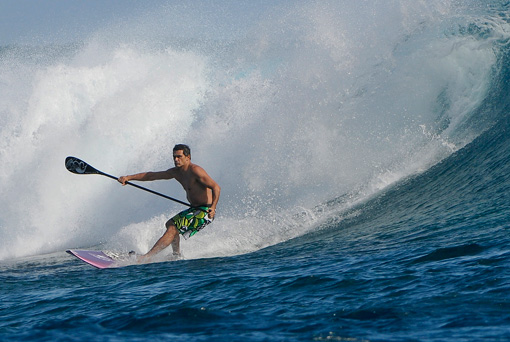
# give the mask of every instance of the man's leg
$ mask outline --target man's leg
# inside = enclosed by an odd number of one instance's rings
[[[142,256],[141,261],[149,259],[156,254],[167,247],[171,244],[173,249],[173,254],[180,254],[180,238],[179,233],[172,220],[168,220],[166,224],[167,230],[163,235],[155,244],[148,253]]]
[[[180,256],[180,234],[177,234],[173,240],[171,244],[172,244],[173,255],[176,256]]]

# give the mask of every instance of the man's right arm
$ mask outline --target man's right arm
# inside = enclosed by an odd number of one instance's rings
[[[166,179],[172,179],[176,176],[174,176],[173,168],[165,171],[153,172],[145,172],[131,175],[123,176],[122,176],[118,178],[118,182],[122,184],[122,185],[126,185],[126,182],[134,180],[137,181],[150,181]]]

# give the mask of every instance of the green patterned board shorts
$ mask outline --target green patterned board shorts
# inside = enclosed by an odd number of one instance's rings
[[[186,239],[194,235],[199,231],[212,222],[208,215],[209,207],[203,206],[199,207],[192,207],[181,212],[176,215],[171,219],[181,235]]]

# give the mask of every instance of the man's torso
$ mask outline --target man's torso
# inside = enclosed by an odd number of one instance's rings
[[[210,205],[212,201],[212,191],[199,182],[197,173],[196,172],[199,166],[194,164],[190,164],[190,167],[186,170],[176,170],[175,178],[182,186],[186,192],[187,198],[191,205],[196,206],[206,205]]]

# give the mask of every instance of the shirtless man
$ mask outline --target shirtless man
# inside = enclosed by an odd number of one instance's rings
[[[191,207],[181,212],[170,219],[165,223],[166,231],[163,235],[155,244],[149,252],[139,258],[139,262],[149,259],[172,243],[173,255],[180,255],[180,233],[186,239],[192,236],[207,225],[212,222],[215,216],[216,207],[220,194],[220,187],[206,172],[203,168],[195,164],[191,163],[191,156],[189,147],[187,145],[179,144],[174,147],[173,151],[174,167],[165,171],[153,172],[146,172],[125,176],[119,177],[118,181],[123,185],[132,180],[141,181],[148,181],[172,179],[176,179],[183,187],[186,192]]]

